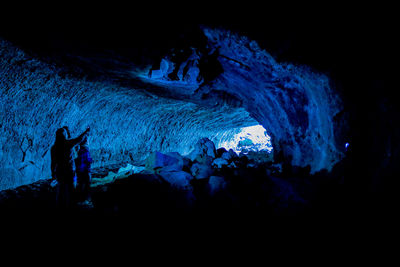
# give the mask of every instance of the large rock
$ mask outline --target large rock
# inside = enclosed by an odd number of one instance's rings
[[[179,164],[182,164],[184,166],[189,164],[190,162],[190,160],[184,157],[180,154],[177,152],[169,152],[165,153],[167,156],[172,157],[178,160]]]
[[[224,153],[228,151],[223,147],[219,148],[216,150],[217,157],[221,157],[223,154]]]
[[[212,166],[218,168],[222,168],[223,166],[227,166],[229,163],[226,159],[222,158],[217,158],[212,162]]]
[[[214,158],[210,156],[206,155],[199,155],[194,159],[194,163],[198,163],[207,165],[211,165],[214,160]]]
[[[224,160],[230,161],[236,158],[238,158],[238,155],[232,150],[234,149],[230,149],[229,151],[224,152],[221,156],[221,158],[226,159]]]
[[[178,153],[176,152],[166,153],[166,154],[159,152],[154,152],[146,159],[146,163],[145,165],[147,170],[158,172],[165,171],[163,172],[174,171],[181,171],[184,165],[184,160],[182,156]]]
[[[169,183],[172,187],[183,190],[192,190],[192,186],[191,186],[190,182],[193,178],[189,173],[182,171],[177,171],[171,172],[167,171],[163,171],[158,174],[163,178],[163,179]]]
[[[207,164],[196,163],[192,165],[191,169],[190,169],[193,176],[197,179],[203,179],[207,178],[211,176],[213,172],[213,170],[212,166]]]
[[[134,174],[140,173],[144,171],[145,169],[145,167],[140,166],[136,166],[129,164],[128,163],[126,167],[122,167],[118,169],[118,173],[117,174],[121,176],[128,176]]]
[[[207,138],[203,138],[199,140],[194,147],[193,151],[189,154],[189,158],[193,161],[194,161],[198,158],[206,158],[206,156],[208,156],[214,158],[216,157],[216,150],[215,145],[212,141]]]

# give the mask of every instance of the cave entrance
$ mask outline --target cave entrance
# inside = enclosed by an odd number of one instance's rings
[[[261,125],[253,125],[255,126],[242,127],[236,128],[224,133],[217,135],[214,142],[219,149],[221,147],[227,150],[232,149],[235,153],[240,154],[247,154],[250,152],[261,152],[270,154],[273,149],[271,138],[268,134],[265,128]]]

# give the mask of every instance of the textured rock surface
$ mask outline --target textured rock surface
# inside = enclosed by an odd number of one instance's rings
[[[259,47],[257,43],[245,37],[226,30],[211,29],[206,27],[202,29],[208,41],[207,48],[202,47],[198,49],[211,54],[216,53],[214,65],[219,65],[214,71],[212,67],[201,72],[209,74],[214,78],[203,83],[191,87],[183,86],[173,86],[174,82],[160,80],[147,82],[168,86],[168,91],[180,96],[184,99],[207,106],[219,106],[244,107],[268,132],[272,139],[273,146],[276,152],[282,151],[285,157],[290,158],[293,165],[302,166],[310,165],[313,173],[322,169],[330,169],[343,157],[344,143],[341,127],[347,123],[341,115],[343,108],[340,98],[331,87],[330,81],[328,77],[306,66],[299,66],[287,63],[279,63],[267,52]],[[238,133],[237,128],[233,130],[217,133],[218,138],[228,140]],[[218,147],[218,141],[213,140]]]
[[[223,158],[218,158],[214,160],[212,164],[214,166],[218,168],[222,168],[222,166],[225,166],[229,164],[227,160]]]
[[[215,158],[216,156],[216,150],[215,145],[212,141],[207,138],[203,138],[198,141],[194,147],[193,151],[189,154],[189,158],[193,161],[197,159],[201,162],[200,158],[210,157]]]
[[[182,155],[181,157],[178,153],[172,153],[164,154],[159,152],[155,152],[150,154],[150,155],[146,160],[146,168],[147,170],[156,171],[181,171],[183,167],[184,163]]]
[[[116,163],[124,164],[128,162],[138,163],[143,161],[150,152],[157,151],[165,152],[176,151],[183,155],[189,153],[197,141],[203,137],[216,135],[218,131],[228,130],[236,127],[254,125],[255,121],[242,109],[233,110],[227,107],[213,109],[200,107],[196,104],[163,98],[148,94],[139,88],[127,88],[104,82],[90,81],[84,78],[76,78],[58,69],[52,65],[46,64],[28,55],[8,42],[0,39],[0,190],[34,182],[40,179],[50,178],[50,156],[49,149],[54,142],[56,130],[65,125],[69,126],[74,137],[81,133],[87,126],[91,126],[90,146],[93,159],[93,168]]]
[[[289,64],[278,63],[265,51],[260,48],[257,43],[246,38],[224,30],[217,30],[205,29],[205,33],[211,46],[220,47],[220,61],[224,70],[213,82],[201,88],[203,96],[221,95],[222,93],[238,100],[251,114],[261,124],[268,130],[275,148],[284,150],[285,154],[293,157],[292,164],[302,166],[311,165],[313,172],[325,168],[330,169],[340,158],[342,153],[340,148],[345,144],[336,144],[334,118],[341,110],[341,101],[331,88],[327,77],[308,68]]]
[[[101,79],[87,79],[84,71],[78,76],[26,54],[6,41],[0,40],[0,139],[0,190],[50,177],[50,160],[49,149],[54,141],[54,134],[57,128],[67,125],[71,129],[72,135],[76,136],[88,126],[92,127],[90,143],[95,168],[111,164],[142,163],[150,152],[159,151],[164,153],[174,151],[186,156],[200,138],[208,137],[218,147],[222,139],[226,140],[238,132],[237,128],[262,124],[267,131],[277,152],[283,149],[285,157],[291,158],[294,165],[303,166],[310,165],[313,172],[326,168],[330,169],[341,157],[341,140],[335,136],[335,117],[341,110],[340,100],[332,91],[327,77],[308,68],[278,63],[254,41],[225,30],[214,30],[205,28],[204,32],[210,49],[220,47],[217,59],[223,71],[201,85],[185,86],[177,82],[167,82],[145,79],[138,83],[141,69],[133,63],[129,67],[108,69],[104,66],[110,63],[119,67],[118,60],[107,61],[102,66],[94,64],[100,60],[75,56],[76,65],[85,62],[92,70],[99,69],[91,76],[104,75]]]
[[[191,190],[191,188],[190,181],[194,178],[188,173],[183,171],[179,171],[171,172],[167,171],[165,172],[161,172],[159,175],[172,186],[177,188],[178,189],[187,190]]]
[[[204,179],[210,177],[210,176],[213,172],[213,168],[212,168],[211,164],[203,163],[197,163],[193,164],[190,170],[193,176],[197,178],[198,179]]]

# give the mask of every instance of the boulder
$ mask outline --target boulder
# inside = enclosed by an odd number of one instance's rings
[[[208,183],[209,188],[210,192],[210,195],[213,195],[227,188],[227,183],[223,177],[215,176],[211,176]]]
[[[162,171],[158,174],[173,187],[182,190],[191,190],[192,188],[190,181],[194,178],[189,173],[182,171],[171,171],[173,172],[166,171]]]
[[[229,149],[229,151],[228,151],[232,158],[238,158],[238,156],[234,150],[233,149]]]
[[[183,169],[184,163],[184,159],[179,153],[175,152],[166,153],[166,154],[159,152],[155,152],[150,154],[150,155],[146,160],[146,162],[145,166],[147,170],[158,172],[165,171],[163,172],[172,171],[180,171]]]
[[[229,152],[224,152],[221,156],[221,158],[227,160],[227,161],[231,160],[231,156]]]
[[[211,165],[207,164],[206,164],[197,163],[193,164],[190,170],[193,176],[197,179],[203,179],[207,178],[211,176],[213,172],[213,169]]]
[[[222,158],[217,158],[212,162],[212,166],[216,168],[222,168],[223,166],[227,166],[229,163],[226,159]]]
[[[221,159],[222,158],[228,161],[232,161],[234,159],[238,158],[238,156],[234,151],[233,149],[229,149],[231,150],[225,152],[221,155]]]
[[[205,164],[207,165],[211,165],[214,159],[213,157],[206,155],[198,155],[194,160],[195,163]]]
[[[169,152],[164,154],[166,154],[166,155],[174,158],[178,160],[179,164],[179,166],[181,165],[183,166],[181,167],[190,165],[190,159],[184,157],[177,152]]]
[[[145,167],[140,166],[136,166],[129,164],[128,163],[126,167],[122,167],[118,169],[118,171],[117,175],[122,176],[128,176],[134,174],[140,173],[144,171],[145,169]]]
[[[219,157],[220,157],[226,152],[228,151],[223,147],[219,148],[216,150],[216,156]]]
[[[173,157],[180,160],[183,159],[183,156],[181,155],[177,152],[166,152],[168,153],[163,153],[168,156]]]
[[[207,138],[203,138],[199,140],[194,147],[193,151],[189,154],[189,158],[194,162],[197,157],[203,158],[206,156],[208,156],[214,158],[216,157],[216,150],[215,146],[213,142]]]

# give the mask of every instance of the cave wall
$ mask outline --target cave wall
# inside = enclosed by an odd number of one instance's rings
[[[50,177],[50,147],[54,143],[56,130],[65,125],[69,127],[74,138],[90,125],[92,130],[89,138],[94,168],[110,164],[127,162],[141,163],[150,151],[176,151],[183,154],[189,153],[193,145],[202,137],[213,136],[219,131],[225,131],[236,127],[253,125],[256,123],[243,108],[233,110],[228,107],[215,109],[201,107],[196,104],[154,96],[150,96],[132,88],[119,87],[112,83],[91,81],[84,78],[75,78],[50,64],[46,64],[28,55],[8,42],[0,39],[0,163],[0,190],[14,187]]]
[[[335,127],[339,124],[334,120],[342,110],[342,104],[339,96],[335,93],[327,76],[305,66],[297,66],[287,63],[279,63],[255,42],[247,38],[223,29],[214,29],[204,28],[204,32],[209,41],[209,46],[215,48],[219,47],[219,60],[224,71],[216,79],[201,88],[202,94],[209,94],[218,91],[223,91],[242,102],[242,106],[246,108],[254,118],[268,130],[276,151],[282,150],[287,157],[292,157],[292,164],[300,166],[310,165],[313,172],[323,169],[331,169],[333,165],[341,159],[343,155],[344,144],[340,136],[341,130]]]
[[[344,141],[340,135],[342,129],[336,128],[340,124],[336,121],[343,108],[340,98],[331,87],[331,82],[327,76],[317,72],[309,67],[277,62],[269,53],[259,47],[257,43],[247,38],[223,29],[212,29],[204,27],[204,33],[208,39],[208,45],[213,49],[219,48],[219,61],[223,69],[222,73],[215,79],[200,88],[199,92],[204,96],[219,95],[223,92],[233,99],[237,99],[255,119],[267,129],[272,139],[275,152],[282,150],[287,158],[292,158],[292,164],[300,166],[310,165],[313,172],[323,169],[331,169],[333,165],[341,159],[343,155]]]
[[[254,119],[266,129],[271,137],[275,153],[283,152],[285,158],[294,165],[305,167],[309,164],[313,173],[323,169],[331,170],[334,165],[343,158],[344,154],[346,139],[347,119],[341,98],[332,81],[328,76],[307,66],[276,61],[269,53],[261,48],[257,42],[244,36],[222,28],[216,29],[202,26],[202,33],[207,40],[207,44],[197,43],[185,44],[188,52],[195,46],[201,57],[197,66],[200,70],[200,77],[203,82],[196,84],[191,90],[184,88],[184,92],[170,88],[170,92],[178,92],[188,101],[196,101],[205,106],[221,106],[242,107],[246,109]],[[190,61],[190,57],[182,63],[173,61],[170,65],[175,65],[181,68]],[[169,77],[162,77],[161,81],[169,84]],[[171,54],[166,58],[173,58]]]
[[[340,116],[342,110],[340,97],[334,92],[327,76],[307,67],[278,62],[254,41],[226,30],[202,28],[208,42],[208,49],[219,48],[218,61],[223,71],[193,91],[187,91],[177,99],[163,97],[153,92],[146,92],[149,88],[139,88],[134,83],[131,87],[106,80],[96,80],[75,76],[49,63],[45,63],[31,56],[4,40],[0,40],[0,92],[1,96],[0,133],[1,142],[0,153],[0,190],[50,177],[50,160],[49,149],[53,143],[55,130],[67,124],[75,137],[89,125],[92,129],[90,142],[95,163],[93,167],[125,162],[140,162],[152,151],[176,151],[186,155],[195,142],[202,137],[209,137],[218,144],[221,138],[234,135],[235,128],[262,124],[271,137],[275,152],[283,151],[286,157],[292,159],[292,164],[300,166],[310,165],[313,172],[330,168],[342,158],[345,140],[341,138],[340,125],[345,125]],[[167,97],[177,91],[172,86],[163,88]],[[120,70],[122,77],[132,77]],[[132,63],[130,71],[134,71],[136,66]]]

